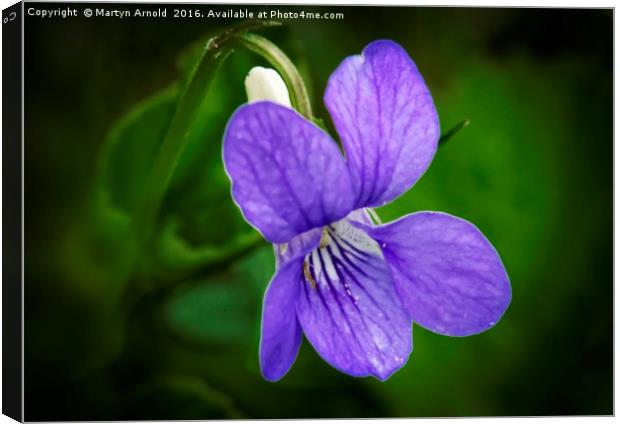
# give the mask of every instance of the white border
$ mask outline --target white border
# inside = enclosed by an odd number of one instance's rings
[[[434,0],[418,1],[391,0],[385,3],[371,0],[342,0],[334,2],[315,0],[294,0],[270,2],[258,0],[208,2],[193,0],[185,0],[179,3],[222,4],[263,4],[286,5],[356,5],[407,6],[470,6],[493,7],[546,7],[569,8],[616,8],[616,1],[591,0],[587,2],[582,2],[573,0],[557,1],[506,1],[502,2],[485,0],[479,0],[474,2],[463,0],[451,0],[447,2]],[[512,423],[529,422],[540,420],[547,422],[559,422],[567,424],[598,423],[611,421],[615,418],[605,417],[581,417],[523,418],[487,418],[465,419],[466,421],[479,420],[490,423]],[[375,422],[382,423],[406,422],[442,424],[451,422],[455,419],[376,419]],[[618,338],[618,323],[614,308],[614,383],[616,375],[615,365],[619,358],[619,353],[615,346],[615,342]],[[619,185],[619,176],[614,170],[614,224],[618,218],[616,189]],[[614,282],[618,254],[615,243],[618,238],[618,228],[614,225]],[[614,139],[615,137],[615,123],[618,122],[619,113],[615,106],[615,100],[618,94],[618,87],[614,83]],[[128,1],[124,0],[117,3],[173,3],[165,0],[137,1]],[[255,423],[276,422],[272,420],[254,421],[242,421],[228,420],[227,423]],[[0,0],[2,10],[18,2],[9,0]],[[618,34],[614,31],[614,60],[619,46]],[[15,422],[4,415],[0,415],[0,424]],[[100,3],[94,0],[83,1],[65,1],[65,3]],[[358,420],[322,420],[348,424]],[[24,231],[23,224],[24,200],[22,194],[22,225],[21,232],[23,241]],[[22,81],[24,72],[23,63],[23,46],[24,26],[22,26]],[[23,101],[22,104],[22,146],[23,148],[24,126]],[[24,180],[24,153],[22,148],[22,187]],[[180,423],[185,421],[150,421],[154,423]],[[316,422],[316,420],[294,420],[295,422],[304,423]],[[22,285],[22,335],[23,331],[23,283]],[[24,247],[22,242],[22,277],[24,270],[23,265]],[[614,144],[614,165],[617,159],[617,151]],[[614,391],[614,408],[617,403],[617,392]],[[617,293],[614,286],[614,306]],[[2,176],[0,173],[0,195],[1,191]],[[22,382],[23,380],[23,355],[22,357]],[[0,196],[0,210],[2,205],[2,196]],[[22,395],[22,418],[24,404]],[[2,152],[0,148],[0,164],[2,157]],[[0,338],[0,352],[3,342]],[[2,389],[0,387],[0,408]],[[0,238],[3,231],[0,227]],[[22,84],[22,100],[24,94]],[[22,353],[24,347],[22,337]],[[0,69],[2,64],[0,54]],[[2,295],[0,291],[0,304]],[[0,264],[3,262],[0,256]],[[0,32],[0,42],[2,37]]]

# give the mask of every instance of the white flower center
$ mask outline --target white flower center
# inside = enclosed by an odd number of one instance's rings
[[[306,255],[303,268],[304,277],[313,289],[322,280],[338,281],[340,279],[336,270],[334,259],[342,263],[352,260],[383,260],[383,254],[377,242],[360,229],[354,226],[346,218],[323,227],[319,246]]]

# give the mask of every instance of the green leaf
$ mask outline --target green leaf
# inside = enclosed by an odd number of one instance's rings
[[[222,225],[222,221],[217,225],[205,226],[211,232],[210,237],[203,237],[209,240],[209,244],[193,245],[179,230],[181,220],[177,218],[171,218],[159,234],[156,244],[158,264],[169,270],[190,270],[195,268],[208,266],[220,262],[226,261],[263,242],[261,236],[251,228],[246,231],[231,231]],[[231,214],[223,214],[222,219],[231,221]],[[209,215],[213,212],[206,208],[205,215]]]
[[[438,141],[438,145],[441,146],[455,135],[461,130],[470,124],[470,120],[469,119],[465,119],[446,132],[442,134]]]
[[[136,206],[139,192],[146,186],[149,171],[154,161],[173,115],[178,99],[179,91],[178,86],[174,85],[141,102],[132,110],[115,124],[104,141],[104,148],[99,165],[98,183],[100,190],[100,200],[112,208],[127,212],[132,211]]]
[[[188,78],[183,78],[179,88],[175,85],[141,104],[115,125],[106,140],[98,166],[95,191],[95,207],[100,213],[94,215],[109,223],[110,217],[118,214],[101,212],[108,208],[117,209],[131,218],[125,236],[119,240],[119,254],[122,258],[113,279],[124,282],[129,280],[136,270],[144,270],[145,258],[159,225],[160,218],[166,214],[161,207],[173,191],[217,191],[226,187],[227,182],[219,160],[220,141],[226,119],[232,108],[216,94],[214,88],[219,88],[221,97],[226,98],[229,84],[217,83],[217,71],[231,53],[238,35],[250,29],[269,26],[274,23],[261,21],[247,21],[233,27],[208,40]],[[224,73],[222,78],[230,77]],[[214,197],[223,197],[220,193]],[[206,156],[207,160],[199,161]]]
[[[145,258],[147,268],[161,267],[171,270],[179,270],[208,265],[246,248],[248,244],[257,242],[257,234],[242,218],[230,198],[230,183],[224,171],[221,159],[221,141],[223,132],[231,111],[245,100],[242,81],[252,63],[249,54],[239,54],[232,58],[230,64],[225,65],[224,71],[215,75],[209,94],[197,106],[196,117],[186,133],[186,146],[177,163],[169,189],[165,196],[156,228],[154,256]],[[104,241],[108,251],[125,251],[131,217],[149,180],[151,171],[179,98],[178,83],[140,103],[114,125],[107,138],[99,165],[96,204],[94,209],[98,224],[92,227],[99,229],[99,238]]]
[[[178,290],[164,306],[164,314],[166,323],[176,334],[202,344],[215,345],[251,345],[257,342],[256,337],[260,323],[260,306],[264,291],[275,269],[273,250],[270,246],[265,246],[237,262],[230,270],[205,278],[188,282]]]

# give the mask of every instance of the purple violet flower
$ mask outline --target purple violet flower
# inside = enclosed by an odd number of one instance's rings
[[[370,208],[384,205],[407,191],[423,175],[435,154],[440,133],[438,117],[433,101],[419,70],[403,48],[393,41],[381,40],[370,43],[360,55],[347,57],[329,78],[324,99],[344,148],[345,156],[328,134],[293,110],[267,100],[238,107],[228,123],[224,137],[223,158],[232,186],[232,196],[247,221],[274,245],[277,267],[264,296],[260,349],[260,368],[265,379],[275,382],[287,373],[297,356],[303,333],[321,357],[332,366],[352,376],[373,376],[383,381],[406,363],[412,350],[412,321],[436,333],[455,337],[481,333],[496,324],[510,303],[511,289],[507,273],[495,249],[476,227],[465,220],[440,212],[415,212],[391,223],[376,225],[369,217]]]

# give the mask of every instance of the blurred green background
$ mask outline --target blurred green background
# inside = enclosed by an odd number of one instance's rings
[[[71,18],[67,20],[26,17],[25,28],[25,419],[55,420],[365,417],[612,414],[612,153],[613,147],[612,104],[612,10],[350,7],[277,6],[280,11],[327,11],[344,13],[344,20],[286,20],[283,27],[259,31],[289,54],[307,81],[315,110],[335,135],[321,98],[328,76],[345,56],[358,53],[371,40],[389,37],[404,46],[418,65],[434,97],[444,132],[466,117],[472,123],[440,149],[428,171],[413,190],[377,212],[386,221],[417,210],[442,210],[474,222],[499,250],[511,278],[514,300],[501,322],[489,332],[466,338],[441,337],[414,325],[414,351],[407,365],[384,383],[342,375],[321,360],[305,340],[291,373],[275,385],[262,380],[257,366],[261,299],[274,268],[273,250],[243,220],[231,200],[220,154],[223,126],[236,107],[245,101],[243,78],[252,66],[266,64],[259,56],[237,50],[223,65],[201,107],[148,242],[137,256],[132,250],[129,217],[144,192],[147,175],[197,51],[208,37],[237,22],[233,19],[173,19],[171,5],[166,19]],[[233,6],[192,6],[187,9],[226,10]],[[128,4],[104,6],[132,10]],[[255,11],[275,8],[255,5]]]

